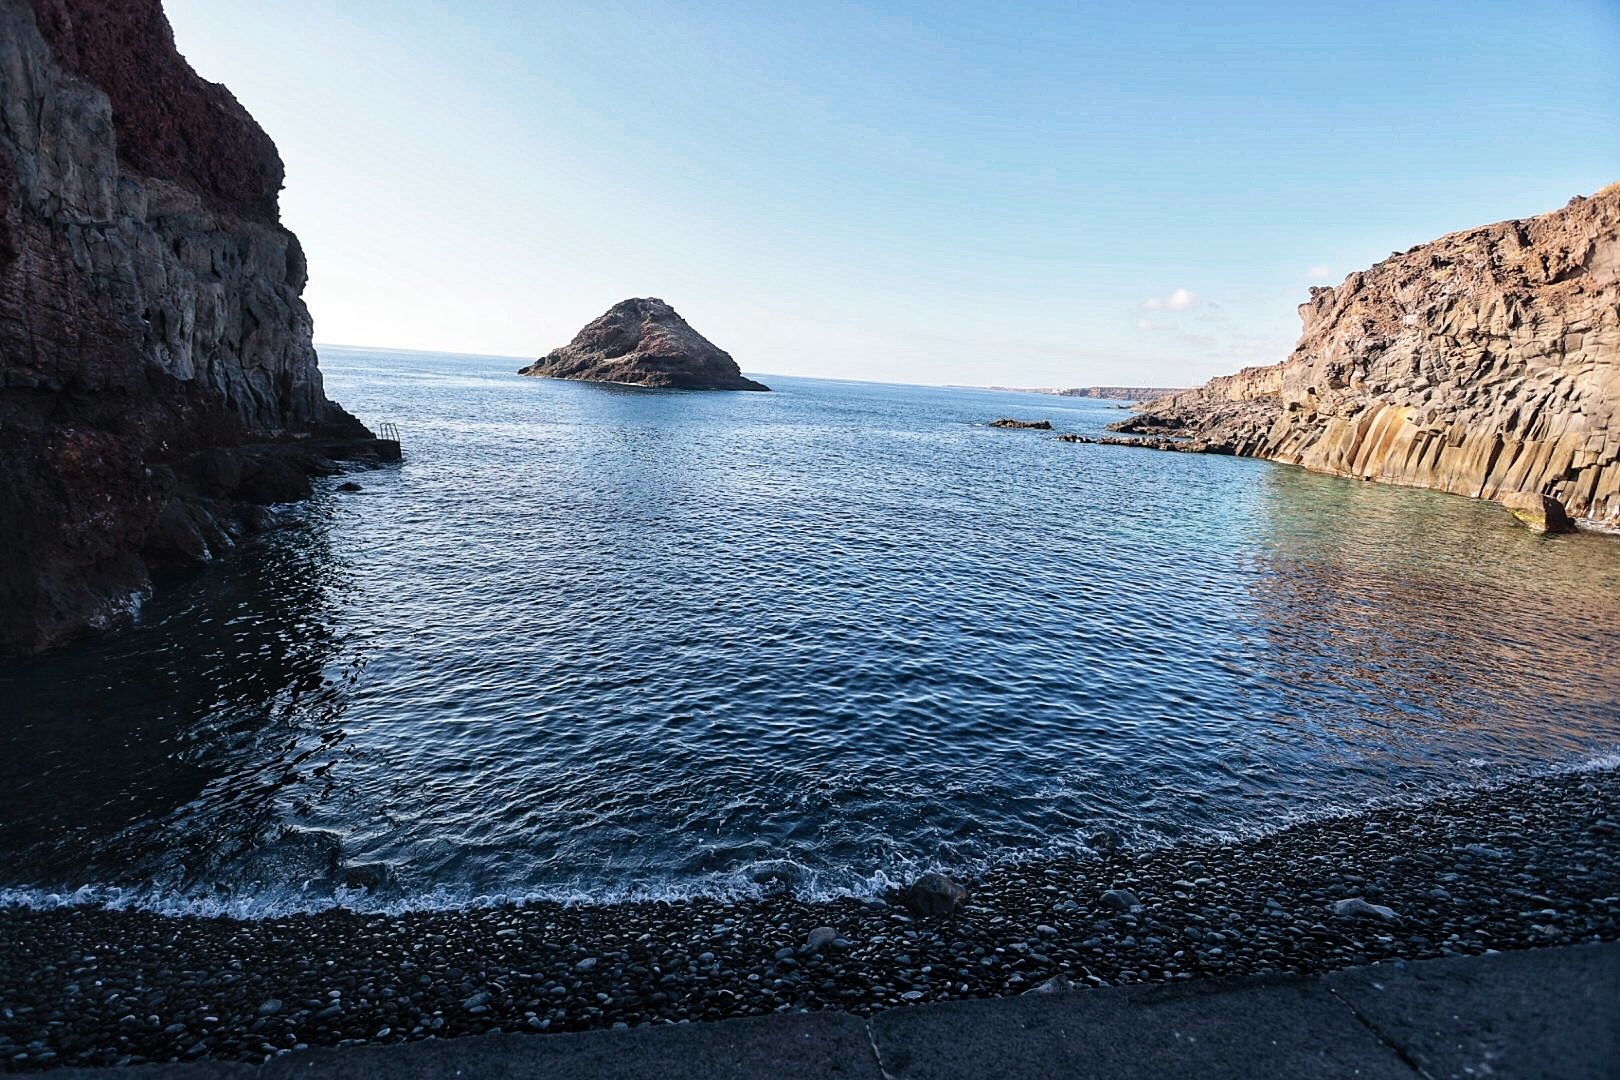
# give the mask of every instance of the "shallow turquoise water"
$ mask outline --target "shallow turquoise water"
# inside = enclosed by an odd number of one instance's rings
[[[1006,393],[766,377],[771,395],[659,392],[518,378],[511,360],[323,349],[330,393],[363,418],[401,426],[405,464],[357,476],[362,493],[337,493],[334,481],[239,558],[166,586],[131,631],[1,669],[0,883],[13,903],[57,893],[249,914],[324,905],[428,907],[499,895],[613,896],[750,890],[775,880],[805,891],[865,891],[928,866],[962,869],[1074,846],[1106,827],[1139,844],[1210,831],[1264,830],[1284,821],[1615,757],[1620,749],[1620,542],[1595,536],[1538,538],[1509,526],[1499,509],[1459,498],[1320,477],[1266,463],[1061,443],[1047,433],[988,429],[998,415],[1051,419],[1058,430],[1093,432],[1122,414],[1103,403]]]

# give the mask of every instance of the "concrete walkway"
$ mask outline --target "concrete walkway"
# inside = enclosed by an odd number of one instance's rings
[[[1321,976],[1274,976],[1090,990],[917,1006],[886,1011],[866,1020],[838,1012],[784,1014],[719,1022],[559,1035],[500,1035],[293,1053],[259,1067],[208,1062],[123,1070],[134,1077],[194,1080],[232,1077],[405,1080],[454,1076],[546,1080],[728,1080],[761,1077],[875,1080],[1074,1078],[1387,1078],[1547,1078],[1551,1080],[1620,1080],[1620,942],[1350,969]],[[57,1080],[106,1080],[108,1070],[64,1069],[50,1074]]]

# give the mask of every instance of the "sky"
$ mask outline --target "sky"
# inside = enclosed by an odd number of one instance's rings
[[[1181,385],[1288,354],[1309,289],[1448,231],[1551,210],[1620,178],[1620,0],[1424,3],[919,3],[331,0],[165,0],[179,47],[202,76],[225,83],[276,140],[287,168],[282,217],[307,249],[317,342],[526,357],[549,352],[620,298],[659,295],[751,372],[917,383],[1022,386]]]

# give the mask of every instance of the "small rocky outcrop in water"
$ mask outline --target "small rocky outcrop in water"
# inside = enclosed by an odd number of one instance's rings
[[[397,455],[324,395],[302,292],[307,272],[299,242],[279,224],[277,202],[283,171],[273,143],[228,91],[197,76],[177,51],[158,0],[0,0],[0,518],[5,556],[0,565],[0,653],[31,653],[122,620],[150,587],[152,567],[211,559],[274,518],[256,504],[300,498],[331,456]]]
[[[989,426],[999,428],[1013,429],[1052,430],[1052,424],[1046,420],[1030,421],[1007,418],[1000,418],[991,422]]]
[[[1549,496],[1575,517],[1620,525],[1620,183],[1547,214],[1455,233],[1395,255],[1331,288],[1315,288],[1301,310],[1304,331],[1291,355],[1280,363],[1217,378],[1202,387],[1152,402],[1114,430],[1185,439],[1188,448],[1273,459],[1321,472],[1495,499],[1520,491]]]
[[[1502,498],[1501,502],[1514,518],[1533,532],[1542,533],[1560,533],[1572,531],[1574,527],[1561,504],[1555,499],[1533,492],[1514,492]]]
[[[770,388],[745,377],[732,357],[693,329],[671,306],[657,297],[623,300],[583,328],[569,344],[550,353],[518,372],[524,375],[664,388],[765,391]]]

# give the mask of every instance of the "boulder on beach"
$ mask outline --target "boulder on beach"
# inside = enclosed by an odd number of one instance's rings
[[[1400,923],[1400,917],[1394,910],[1386,906],[1370,903],[1360,896],[1334,901],[1329,908],[1336,917],[1348,919],[1367,919],[1392,923]]]
[[[837,940],[837,932],[831,927],[821,926],[813,929],[809,932],[806,942],[801,951],[810,953],[814,953]]]
[[[571,342],[518,371],[523,375],[660,388],[767,391],[769,387],[743,376],[734,358],[693,329],[669,304],[655,297],[623,300],[583,328]]]
[[[1030,989],[1023,991],[1025,995],[1044,994],[1057,994],[1064,993],[1077,989],[1077,985],[1072,978],[1065,973],[1061,971]]]
[[[930,873],[922,876],[906,891],[905,905],[916,914],[924,916],[944,916],[953,915],[956,909],[967,898],[967,889],[942,874]]]
[[[1108,890],[1101,895],[1100,901],[1104,906],[1117,911],[1128,911],[1140,905],[1140,900],[1134,893],[1127,889],[1120,888]]]
[[[1022,420],[1010,418],[1000,418],[991,422],[990,426],[999,428],[1041,430],[1053,430],[1050,421],[1044,420]]]

